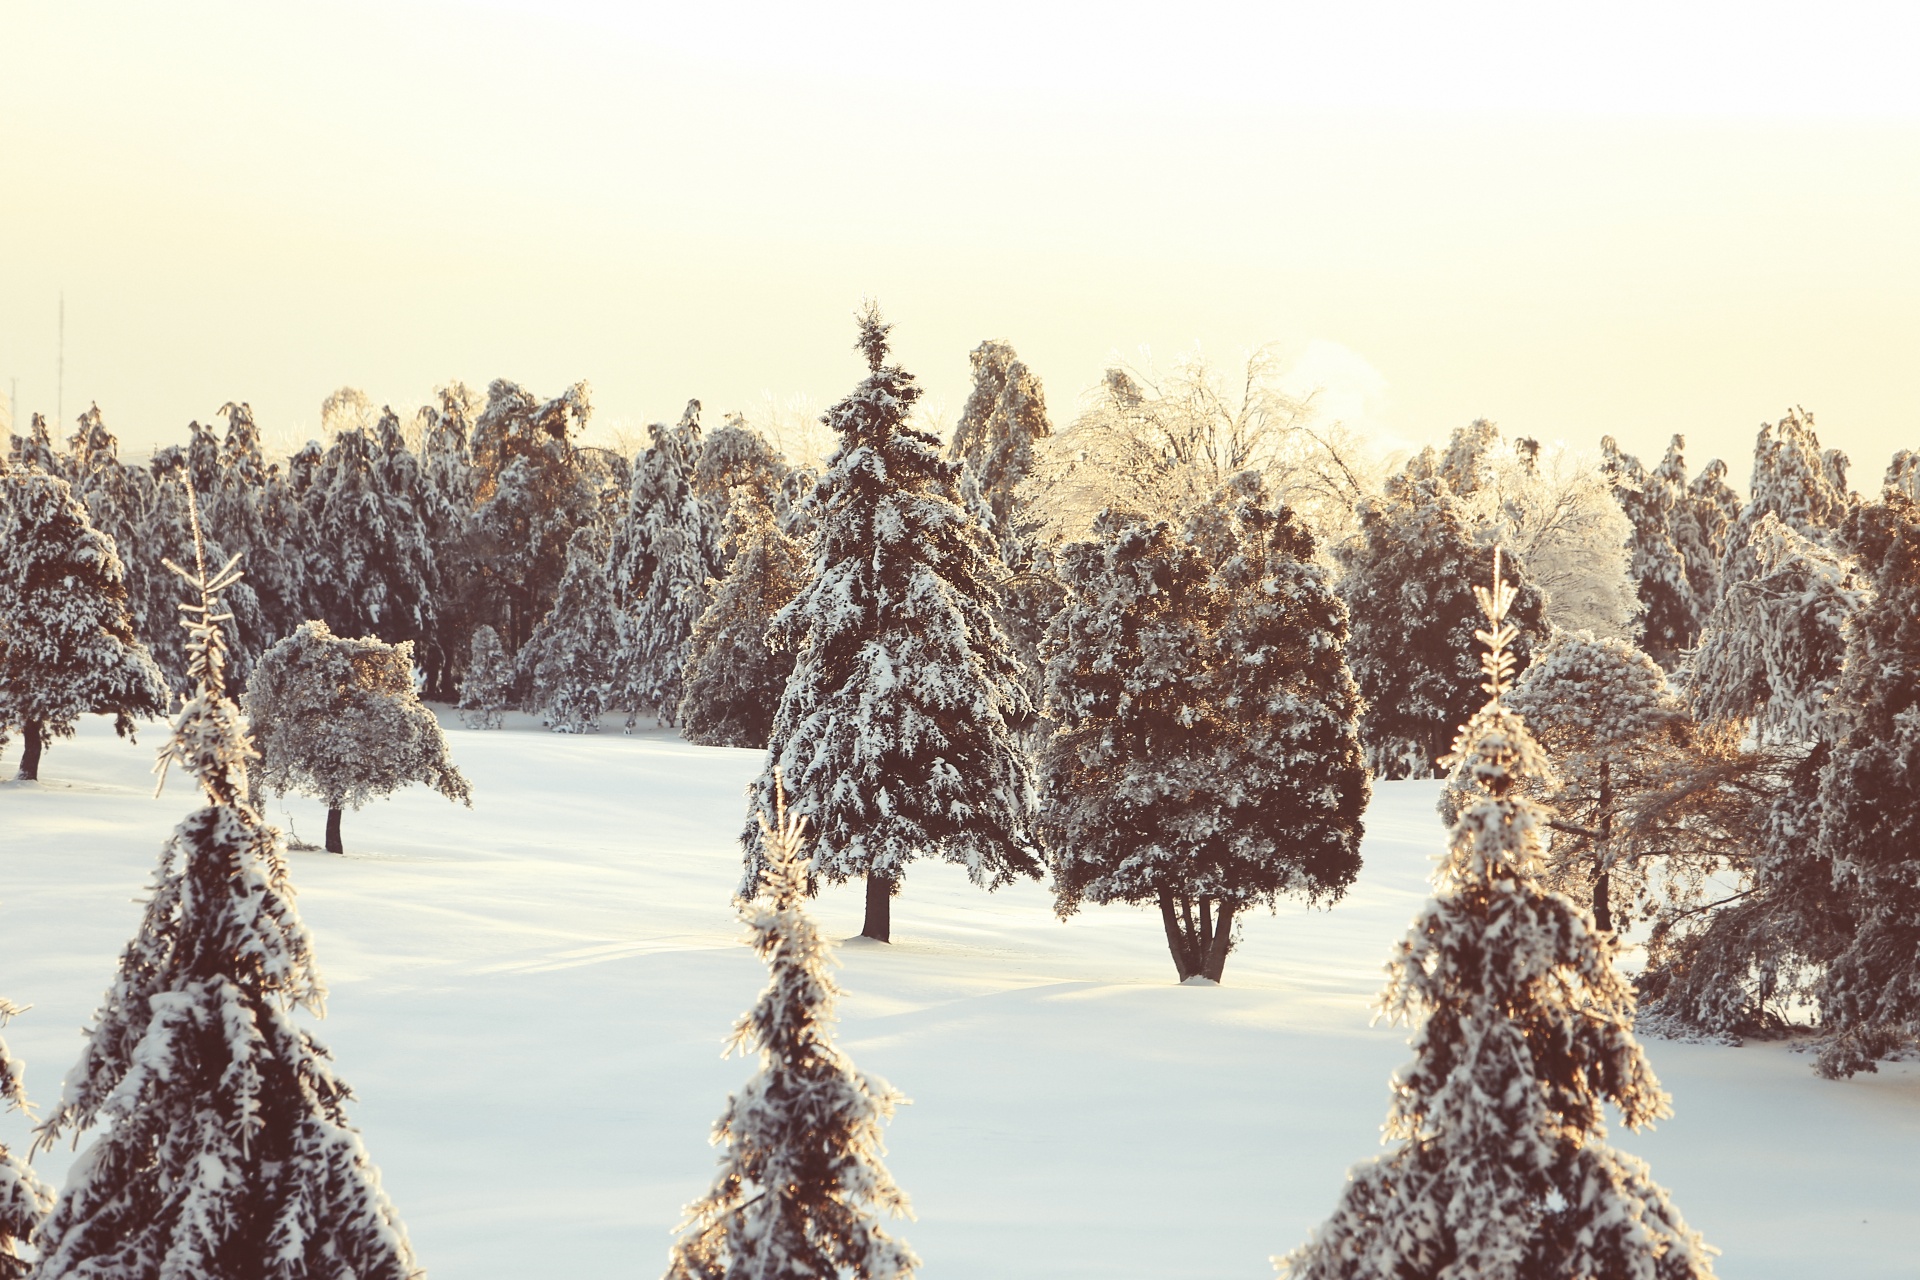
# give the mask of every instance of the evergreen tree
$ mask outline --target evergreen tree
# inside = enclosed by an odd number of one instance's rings
[[[786,1280],[799,1277],[844,1280],[910,1280],[920,1260],[877,1221],[881,1215],[910,1216],[908,1201],[882,1164],[881,1125],[904,1099],[888,1083],[859,1071],[829,1039],[838,989],[828,970],[831,948],[803,907],[809,874],[800,819],[781,810],[776,827],[762,827],[763,883],[770,901],[743,904],[751,945],[768,966],[771,980],[752,1010],[740,1019],[727,1046],[729,1052],[760,1053],[761,1067],[730,1100],[712,1135],[724,1152],[712,1191],[688,1207],[665,1280]]]
[[[234,581],[230,570],[209,580],[203,561],[192,580],[200,601],[188,610],[194,694],[182,708],[161,760],[180,763],[200,783],[207,805],[186,817],[163,849],[140,931],[129,944],[59,1106],[37,1132],[42,1146],[100,1125],[39,1236],[38,1280],[191,1276],[199,1280],[404,1280],[418,1274],[405,1232],[344,1109],[352,1094],[332,1070],[327,1051],[291,1017],[295,1007],[321,1013],[323,992],[309,936],[297,913],[280,838],[247,803],[249,750],[239,709],[225,696],[226,652],[215,598]]]
[[[1701,720],[1745,722],[1761,742],[1811,744],[1821,735],[1826,704],[1840,676],[1844,649],[1843,628],[1863,597],[1863,585],[1843,552],[1794,529],[1769,511],[1760,517],[1741,548],[1742,574],[1729,579],[1683,675],[1696,711]]]
[[[29,1240],[38,1228],[52,1202],[52,1193],[27,1165],[19,1161],[0,1142],[0,1280],[19,1280],[27,1274],[27,1265],[20,1260],[15,1245]],[[20,1065],[11,1058],[4,1040],[0,1040],[0,1109],[28,1112]],[[0,998],[0,1028],[20,1011],[18,1007]]]
[[[417,781],[450,798],[471,805],[469,784],[448,758],[446,739],[433,713],[420,703],[414,682],[410,643],[389,645],[373,637],[350,639],[334,636],[323,621],[306,623],[263,655],[248,682],[245,705],[260,758],[257,783],[280,794],[296,790],[318,798],[328,807],[326,850],[341,854],[340,813]]]
[[[1667,1100],[1631,1031],[1633,994],[1614,969],[1616,945],[1575,902],[1540,886],[1541,832],[1548,815],[1523,795],[1526,780],[1546,774],[1549,766],[1520,719],[1502,704],[1515,659],[1507,650],[1519,632],[1506,618],[1517,591],[1499,578],[1497,559],[1494,590],[1479,589],[1490,650],[1483,663],[1491,700],[1463,726],[1454,748],[1475,793],[1454,824],[1434,896],[1396,950],[1382,1007],[1389,1016],[1414,1024],[1413,1061],[1397,1075],[1385,1135],[1393,1150],[1352,1170],[1333,1217],[1279,1267],[1290,1280],[1538,1280],[1633,1276],[1656,1280],[1696,1280],[1711,1276],[1711,1250],[1683,1221],[1644,1163],[1606,1144],[1602,1105],[1611,1103],[1634,1130],[1670,1113]]]
[[[434,607],[436,637],[427,654],[428,696],[444,699],[453,698],[463,671],[460,659],[486,624],[475,619],[487,613],[477,565],[472,563],[477,480],[468,443],[471,393],[457,381],[439,391],[440,406],[422,408],[426,424],[422,445],[424,521],[438,569]]]
[[[999,600],[996,562],[981,526],[958,505],[957,466],[940,459],[937,438],[906,423],[921,390],[906,370],[886,363],[888,327],[871,306],[860,317],[858,347],[867,358],[869,377],[825,416],[842,441],[810,501],[818,523],[810,582],[775,621],[776,640],[796,651],[795,666],[776,717],[767,766],[755,788],[759,809],[768,809],[776,768],[792,787],[794,807],[816,830],[812,872],[832,882],[865,875],[867,908],[863,934],[885,942],[890,937],[890,900],[910,859],[931,855],[966,866],[974,883],[990,888],[1041,871],[1030,833],[1035,798],[1027,758],[1014,735],[1033,715],[1012,655],[994,616]],[[750,831],[745,887],[757,883],[761,859]]]
[[[235,678],[244,678],[258,654],[309,617],[307,557],[312,543],[305,515],[276,464],[266,462],[259,431],[248,405],[228,403],[221,411],[228,421],[214,490],[204,495],[208,535],[225,554],[241,556],[248,569],[246,583],[258,603],[251,620],[237,608],[232,646],[241,660],[235,662]]]
[[[1841,1076],[1874,1069],[1874,1060],[1920,1040],[1920,502],[1890,485],[1882,502],[1857,508],[1844,528],[1845,540],[1869,575],[1873,594],[1850,620],[1844,668],[1833,694],[1834,744],[1819,778],[1819,850],[1857,910],[1858,924],[1844,950],[1834,959],[1819,990],[1823,1027],[1835,1035],[1821,1056],[1822,1073]]]
[[[459,707],[468,728],[495,729],[503,726],[503,712],[511,701],[514,682],[514,665],[502,646],[497,633],[492,627],[483,624],[474,631],[471,638],[471,651],[459,689]]]
[[[1700,615],[1687,560],[1677,536],[1687,497],[1682,436],[1674,435],[1662,465],[1650,474],[1636,457],[1623,453],[1611,435],[1601,439],[1602,464],[1613,494],[1630,522],[1630,571],[1642,609],[1640,634],[1642,647],[1665,668],[1675,667],[1682,652],[1693,645]]]
[[[700,617],[690,643],[677,718],[687,740],[704,745],[763,748],[771,736],[775,713],[793,667],[794,655],[788,648],[771,648],[767,638],[773,618],[793,600],[807,581],[808,558],[804,547],[781,530],[769,498],[747,484],[735,488],[723,547],[729,557],[726,576],[714,587],[712,601]]]
[[[320,619],[341,633],[378,636],[390,643],[420,642],[432,633],[434,564],[412,468],[401,465],[388,448],[399,442],[390,410],[373,436],[358,428],[343,430],[335,438],[312,478],[306,501],[316,549],[312,588],[314,608]]]
[[[953,437],[949,456],[968,465],[991,518],[990,529],[1008,564],[1017,563],[1021,557],[1008,545],[1017,538],[1017,489],[1033,469],[1033,443],[1052,434],[1040,381],[1017,356],[1010,343],[988,339],[970,353],[974,381]]]
[[[10,726],[21,730],[24,748],[19,777],[36,780],[42,752],[49,739],[72,735],[80,714],[111,714],[118,734],[131,736],[136,718],[163,715],[170,699],[165,680],[145,646],[135,637],[128,611],[123,567],[111,539],[95,530],[66,481],[41,471],[0,470],[0,735]]]
[[[471,443],[476,508],[463,555],[471,597],[487,606],[473,621],[493,624],[510,650],[519,652],[550,608],[566,569],[567,547],[574,531],[595,517],[598,497],[573,440],[591,415],[588,386],[579,382],[558,397],[544,402],[511,381],[497,380],[490,385],[486,405],[474,425]]]
[[[617,622],[605,567],[605,542],[589,525],[576,531],[569,546],[567,569],[551,609],[518,657],[531,691],[528,707],[556,732],[585,733],[599,732],[601,715],[612,707],[609,697],[610,656],[617,644]]]
[[[695,491],[694,482],[702,448],[698,400],[689,402],[677,426],[650,425],[651,446],[636,463],[625,518],[610,551],[614,592],[622,610],[620,646],[614,662],[616,696],[629,708],[629,730],[641,711],[672,722],[680,701],[680,685],[694,626],[707,604],[707,581],[719,573],[717,515]]]
[[[1749,499],[1727,531],[1716,600],[1722,599],[1734,583],[1749,580],[1760,572],[1756,542],[1767,516],[1820,545],[1830,545],[1855,500],[1846,483],[1848,460],[1838,449],[1821,450],[1811,415],[1795,407],[1776,424],[1763,424],[1757,435]]]
[[[1344,657],[1346,614],[1314,557],[1313,541],[1289,508],[1269,506],[1257,475],[1248,472],[1213,507],[1194,513],[1178,538],[1165,523],[1110,512],[1095,525],[1096,540],[1068,545],[1059,557],[1069,600],[1048,631],[1047,713],[1054,727],[1042,754],[1042,827],[1052,851],[1055,894],[1063,917],[1085,902],[1157,903],[1178,977],[1220,980],[1238,913],[1286,894],[1336,901],[1356,876],[1368,782],[1358,735],[1359,696]]]
[[[1339,588],[1352,620],[1348,658],[1367,708],[1361,724],[1368,760],[1375,776],[1388,779],[1432,777],[1458,726],[1471,714],[1476,694],[1476,675],[1471,655],[1478,614],[1468,585],[1485,553],[1471,534],[1467,515],[1443,477],[1416,479],[1397,477],[1389,481],[1384,496],[1361,505],[1361,538],[1338,552],[1345,571]],[[1512,616],[1519,632],[1514,653],[1523,666],[1547,631],[1544,601],[1519,562],[1509,561],[1518,589]]]

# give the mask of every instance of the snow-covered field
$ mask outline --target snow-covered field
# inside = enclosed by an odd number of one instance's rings
[[[439,1280],[658,1275],[680,1206],[706,1186],[714,1163],[707,1129],[749,1064],[718,1058],[719,1042],[763,982],[729,906],[752,753],[691,747],[666,734],[585,738],[450,728],[455,759],[475,784],[471,811],[418,791],[346,816],[347,858],[296,852],[292,868],[332,997],[321,1033],[361,1097],[352,1110],[430,1274]],[[1440,836],[1431,782],[1378,786],[1360,882],[1336,909],[1249,916],[1221,987],[1175,986],[1156,915],[1109,907],[1061,924],[1039,885],[983,895],[949,867],[915,866],[894,909],[895,944],[844,947],[842,1046],[913,1099],[889,1130],[890,1165],[919,1212],[901,1231],[925,1259],[926,1280],[1014,1277],[1260,1277],[1332,1207],[1345,1166],[1376,1151],[1388,1075],[1405,1057],[1403,1030],[1368,1024],[1385,957],[1419,901]],[[1656,1133],[1614,1136],[1649,1160],[1693,1225],[1721,1250],[1726,1280],[1920,1278],[1920,1067],[1908,1063],[1845,1082],[1823,1082],[1785,1045],[1726,1047],[1651,1042],[1649,1050],[1677,1111]],[[0,994],[33,1007],[7,1031],[36,1097],[51,1101],[127,937],[162,840],[195,795],[177,774],[157,801],[148,772],[159,727],[130,746],[95,718],[47,753],[40,784],[0,783]],[[858,885],[824,892],[816,911],[834,937],[858,930]],[[317,842],[323,817],[315,804],[288,800],[268,812]],[[0,1139],[24,1146],[26,1122],[5,1116]],[[64,1149],[38,1161],[55,1181],[71,1157]]]

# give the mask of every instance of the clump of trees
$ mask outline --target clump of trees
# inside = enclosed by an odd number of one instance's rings
[[[1606,1144],[1602,1106],[1611,1105],[1636,1130],[1670,1113],[1668,1102],[1632,1033],[1634,994],[1615,967],[1616,943],[1577,902],[1546,888],[1540,881],[1548,813],[1526,796],[1526,783],[1551,769],[1520,717],[1503,703],[1516,660],[1509,648],[1520,632],[1506,617],[1519,591],[1501,578],[1496,559],[1493,588],[1477,590],[1485,620],[1487,703],[1459,730],[1455,751],[1468,794],[1450,831],[1448,855],[1436,875],[1434,896],[1395,951],[1382,1009],[1414,1027],[1412,1062],[1397,1075],[1385,1136],[1391,1151],[1353,1169],[1332,1217],[1279,1266],[1288,1280],[1381,1280],[1458,1275],[1711,1277],[1711,1250],[1683,1220],[1645,1163]]]
[[[260,758],[256,784],[279,794],[295,791],[317,797],[327,808],[326,851],[341,854],[341,814],[413,782],[426,785],[451,799],[471,805],[470,786],[449,758],[447,741],[432,711],[420,703],[414,683],[411,644],[389,645],[373,637],[351,639],[334,636],[324,623],[308,622],[261,657],[246,687],[246,706],[252,738]]]
[[[319,1013],[324,995],[309,936],[296,910],[281,841],[248,802],[250,751],[240,710],[226,695],[227,656],[217,597],[237,582],[231,570],[209,577],[202,560],[194,576],[187,651],[194,688],[175,721],[162,761],[180,764],[199,785],[206,803],[185,818],[163,849],[139,932],[129,944],[59,1105],[36,1131],[41,1147],[97,1126],[101,1130],[35,1237],[38,1277],[189,1275],[214,1280],[336,1280],[346,1274],[373,1280],[406,1280],[419,1274],[405,1231],[344,1108],[350,1094],[325,1052],[292,1018],[296,1007]]]

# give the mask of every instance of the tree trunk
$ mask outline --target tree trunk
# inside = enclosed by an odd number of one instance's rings
[[[881,942],[890,942],[890,901],[896,889],[896,881],[884,873],[870,870],[866,877],[866,913],[861,936]]]
[[[328,853],[340,854],[344,852],[341,841],[341,810],[336,807],[330,807],[327,812],[325,840],[325,848]]]
[[[1219,905],[1217,921],[1214,925],[1212,939],[1206,953],[1205,976],[1216,982],[1221,981],[1226,958],[1231,945],[1232,930],[1235,908],[1231,903],[1223,901]]]
[[[37,780],[39,764],[43,748],[45,735],[40,722],[29,720],[23,726],[23,755],[18,774],[20,780],[32,781]]]
[[[1190,960],[1185,933],[1182,928],[1180,912],[1176,910],[1175,897],[1170,891],[1162,890],[1158,896],[1169,949],[1176,967],[1179,982],[1184,982],[1198,970]],[[1187,920],[1191,921],[1190,905],[1183,897],[1179,905],[1186,910]]]
[[[1613,925],[1610,908],[1610,841],[1612,829],[1612,803],[1611,762],[1603,759],[1600,763],[1598,773],[1598,834],[1592,904],[1596,927],[1603,932],[1613,932]]]

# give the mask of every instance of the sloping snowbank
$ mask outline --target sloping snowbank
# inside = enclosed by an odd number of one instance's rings
[[[416,791],[345,817],[346,858],[296,852],[293,872],[333,996],[321,1033],[361,1098],[351,1110],[435,1280],[554,1276],[579,1280],[657,1275],[681,1205],[705,1187],[714,1164],[707,1129],[748,1065],[717,1058],[720,1040],[763,982],[729,906],[753,753],[695,748],[666,735],[578,737],[452,729],[454,758],[475,784],[472,811]],[[890,1129],[890,1165],[920,1214],[902,1232],[926,1260],[926,1280],[1014,1277],[1260,1277],[1332,1207],[1345,1166],[1375,1152],[1389,1074],[1405,1057],[1403,1030],[1368,1025],[1386,954],[1420,901],[1440,839],[1433,782],[1378,786],[1360,882],[1336,909],[1248,916],[1222,986],[1176,985],[1155,914],[1103,908],[1061,924],[1039,885],[983,895],[949,867],[915,866],[894,909],[895,946],[844,946],[842,1042],[860,1066],[885,1076],[914,1100]],[[1723,1256],[1726,1280],[1823,1276],[1912,1278],[1920,1213],[1920,1068],[1908,1063],[1847,1082],[1822,1082],[1784,1045],[1731,1048],[1653,1042],[1649,1050],[1678,1111],[1657,1133],[1626,1137]],[[0,783],[0,994],[34,1007],[7,1031],[35,1096],[51,1101],[130,930],[162,840],[194,798],[178,776],[156,802],[148,773],[158,726],[131,747],[90,719],[77,740],[53,744],[37,784]],[[859,885],[824,892],[816,911],[835,937],[859,928]],[[273,818],[316,840],[323,820],[317,805],[269,802]],[[24,1145],[26,1123],[6,1116],[0,1139]],[[38,1162],[56,1180],[72,1156],[62,1149]]]

